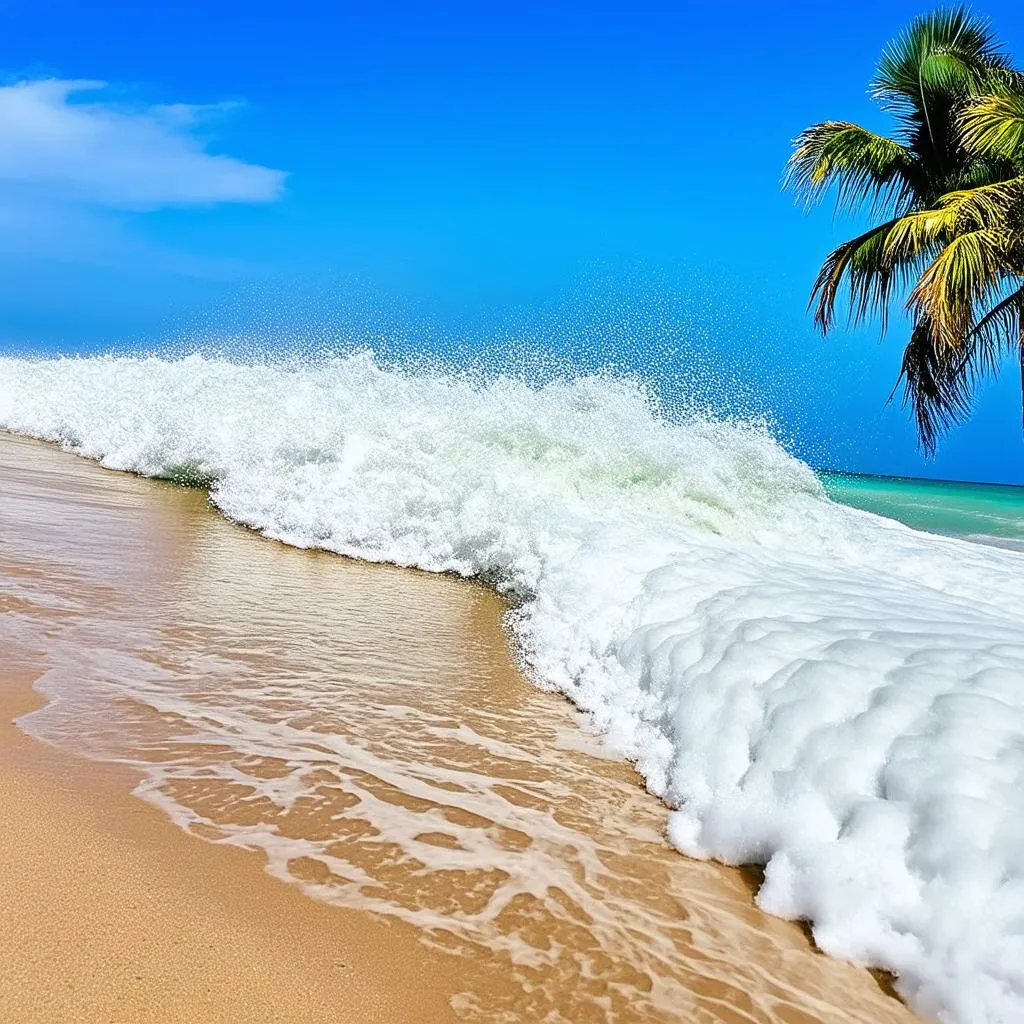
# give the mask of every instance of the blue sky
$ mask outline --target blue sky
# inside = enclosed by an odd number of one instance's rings
[[[234,2],[74,3],[8,0],[1,4],[6,88],[0,89],[0,342],[11,349],[83,350],[245,329],[272,338],[307,330],[321,338],[370,327],[425,346],[525,336],[587,358],[616,358],[668,382],[697,379],[777,418],[781,432],[814,461],[850,469],[1024,482],[1018,377],[1013,367],[982,393],[973,422],[947,437],[935,462],[922,461],[903,410],[884,404],[897,372],[902,339],[897,326],[882,345],[875,328],[819,339],[805,316],[806,293],[821,258],[852,226],[823,209],[806,216],[778,186],[792,137],[814,120],[843,117],[885,130],[887,122],[865,93],[882,44],[928,5],[881,0],[851,4],[519,3],[354,4]],[[994,0],[976,9],[992,18],[1009,48],[1024,60],[1024,32],[1016,2]]]

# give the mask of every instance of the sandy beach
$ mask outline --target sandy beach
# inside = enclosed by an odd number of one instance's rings
[[[5,968],[0,979],[0,1019],[11,1022],[159,1022],[230,1021],[305,1022],[452,1020],[446,993],[453,983],[451,967],[431,956],[408,932],[353,911],[319,905],[267,876],[255,857],[193,841],[153,808],[129,795],[131,774],[68,757],[21,736],[9,720],[29,708],[31,675],[3,671],[3,728],[0,749],[0,822],[5,838],[0,854],[0,941]]]
[[[0,698],[0,819],[6,840],[0,853],[0,1018],[16,1022],[331,1021],[611,1021],[908,1022],[916,1019],[872,973],[817,954],[801,926],[767,916],[755,907],[750,874],[678,856],[662,839],[664,812],[628,766],[606,756],[565,700],[535,689],[517,670],[500,626],[506,605],[483,587],[451,578],[359,563],[271,543],[218,517],[201,493],[111,472],[36,442],[0,436]]]

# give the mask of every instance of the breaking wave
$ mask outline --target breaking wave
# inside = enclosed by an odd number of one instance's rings
[[[1020,1020],[1024,1007],[1024,554],[924,534],[830,502],[811,469],[788,454],[763,426],[695,411],[670,416],[640,384],[600,375],[545,383],[387,368],[364,352],[307,364],[245,364],[209,358],[0,359],[0,428],[45,438],[112,468],[204,486],[225,516],[289,544],[485,579],[514,600],[508,626],[529,674],[541,686],[562,692],[587,713],[612,750],[635,763],[650,791],[668,804],[668,838],[687,855],[767,865],[758,903],[773,913],[810,920],[823,950],[892,971],[902,994],[922,1014],[970,1024]]]

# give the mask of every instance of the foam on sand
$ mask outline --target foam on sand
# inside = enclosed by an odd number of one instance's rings
[[[1021,554],[928,535],[829,502],[812,472],[756,427],[697,414],[670,419],[633,383],[591,377],[533,388],[510,379],[484,382],[384,369],[362,354],[306,366],[240,365],[209,359],[0,360],[0,427],[53,440],[113,468],[210,484],[212,499],[226,515],[287,543],[487,579],[520,602],[509,623],[536,682],[563,692],[590,715],[612,749],[635,762],[651,790],[671,807],[667,833],[678,849],[695,856],[767,864],[759,903],[776,914],[810,919],[822,949],[896,972],[900,990],[919,1012],[959,1022],[1006,1022],[1024,1017],[1024,568]]]

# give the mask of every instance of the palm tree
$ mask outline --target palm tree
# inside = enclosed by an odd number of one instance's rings
[[[931,454],[942,431],[968,414],[978,377],[996,370],[1004,351],[1013,346],[1020,356],[1024,388],[1024,264],[1024,75],[1015,70],[985,22],[959,7],[919,17],[884,52],[871,86],[872,94],[895,118],[896,130],[890,139],[848,122],[830,121],[811,126],[797,138],[785,182],[810,204],[833,188],[840,208],[868,207],[882,222],[836,248],[825,261],[811,291],[816,323],[825,334],[834,326],[836,303],[845,288],[851,323],[879,314],[884,333],[894,288],[911,287],[905,304],[911,323],[897,387],[903,382],[906,403],[912,405],[922,446]]]

